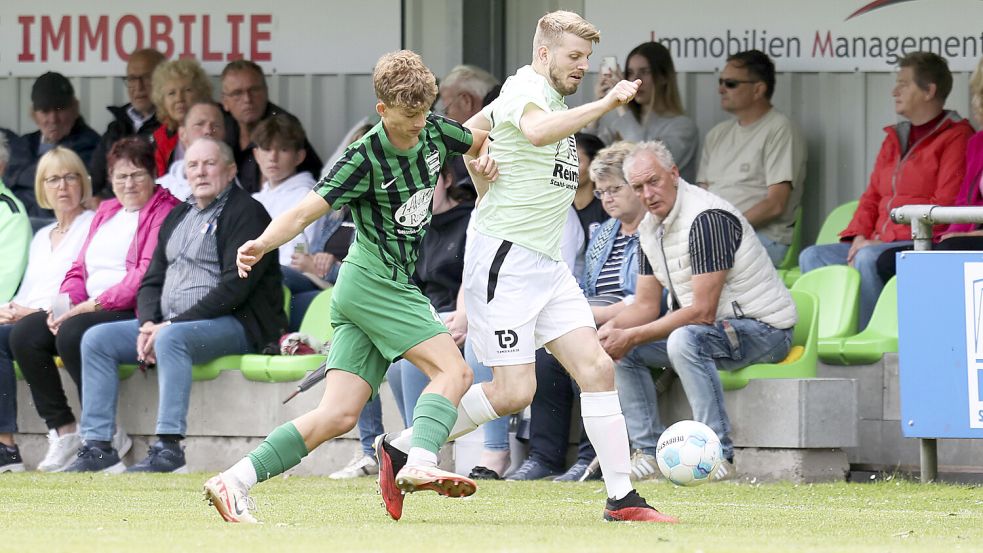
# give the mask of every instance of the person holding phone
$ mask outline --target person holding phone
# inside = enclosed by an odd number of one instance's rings
[[[619,140],[634,142],[657,140],[664,142],[677,161],[680,172],[684,179],[691,182],[695,176],[699,138],[698,130],[692,119],[685,115],[677,83],[676,73],[670,51],[658,42],[646,42],[635,47],[627,54],[624,75],[615,57],[604,57],[595,92],[600,99],[617,83],[623,78],[632,81],[638,79],[641,83],[638,92],[631,102],[608,113],[597,122],[595,133],[608,145]]]

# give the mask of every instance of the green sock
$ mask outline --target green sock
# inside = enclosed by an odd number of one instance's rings
[[[248,454],[258,478],[258,482],[262,482],[287,470],[297,465],[308,453],[304,440],[292,422],[288,422],[275,429],[268,436],[254,451]]]
[[[420,396],[413,413],[413,432],[410,446],[422,448],[436,454],[446,441],[456,421],[458,414],[457,410],[447,398],[435,393],[428,393]]]

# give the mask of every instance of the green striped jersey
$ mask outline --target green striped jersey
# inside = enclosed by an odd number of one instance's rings
[[[408,150],[400,150],[391,144],[381,122],[360,139],[349,146],[330,171],[314,188],[334,209],[349,204],[357,231],[355,240],[345,260],[381,276],[405,283],[409,282],[414,270],[421,242],[431,219],[433,193],[441,167],[448,156],[464,154],[474,142],[470,131],[453,121],[431,113],[417,144]]]

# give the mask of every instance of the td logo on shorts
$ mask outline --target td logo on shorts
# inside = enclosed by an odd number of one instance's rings
[[[509,352],[516,351],[515,347],[518,341],[518,337],[516,332],[512,330],[498,330],[494,332],[497,337],[500,349],[500,352]]]

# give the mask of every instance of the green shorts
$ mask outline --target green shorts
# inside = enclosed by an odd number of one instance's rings
[[[390,365],[412,347],[439,334],[448,332],[426,297],[414,286],[397,282],[375,274],[361,267],[346,262],[342,264],[331,300],[331,324],[334,331],[327,363],[328,369],[339,369],[359,376],[369,384],[375,397]]]

